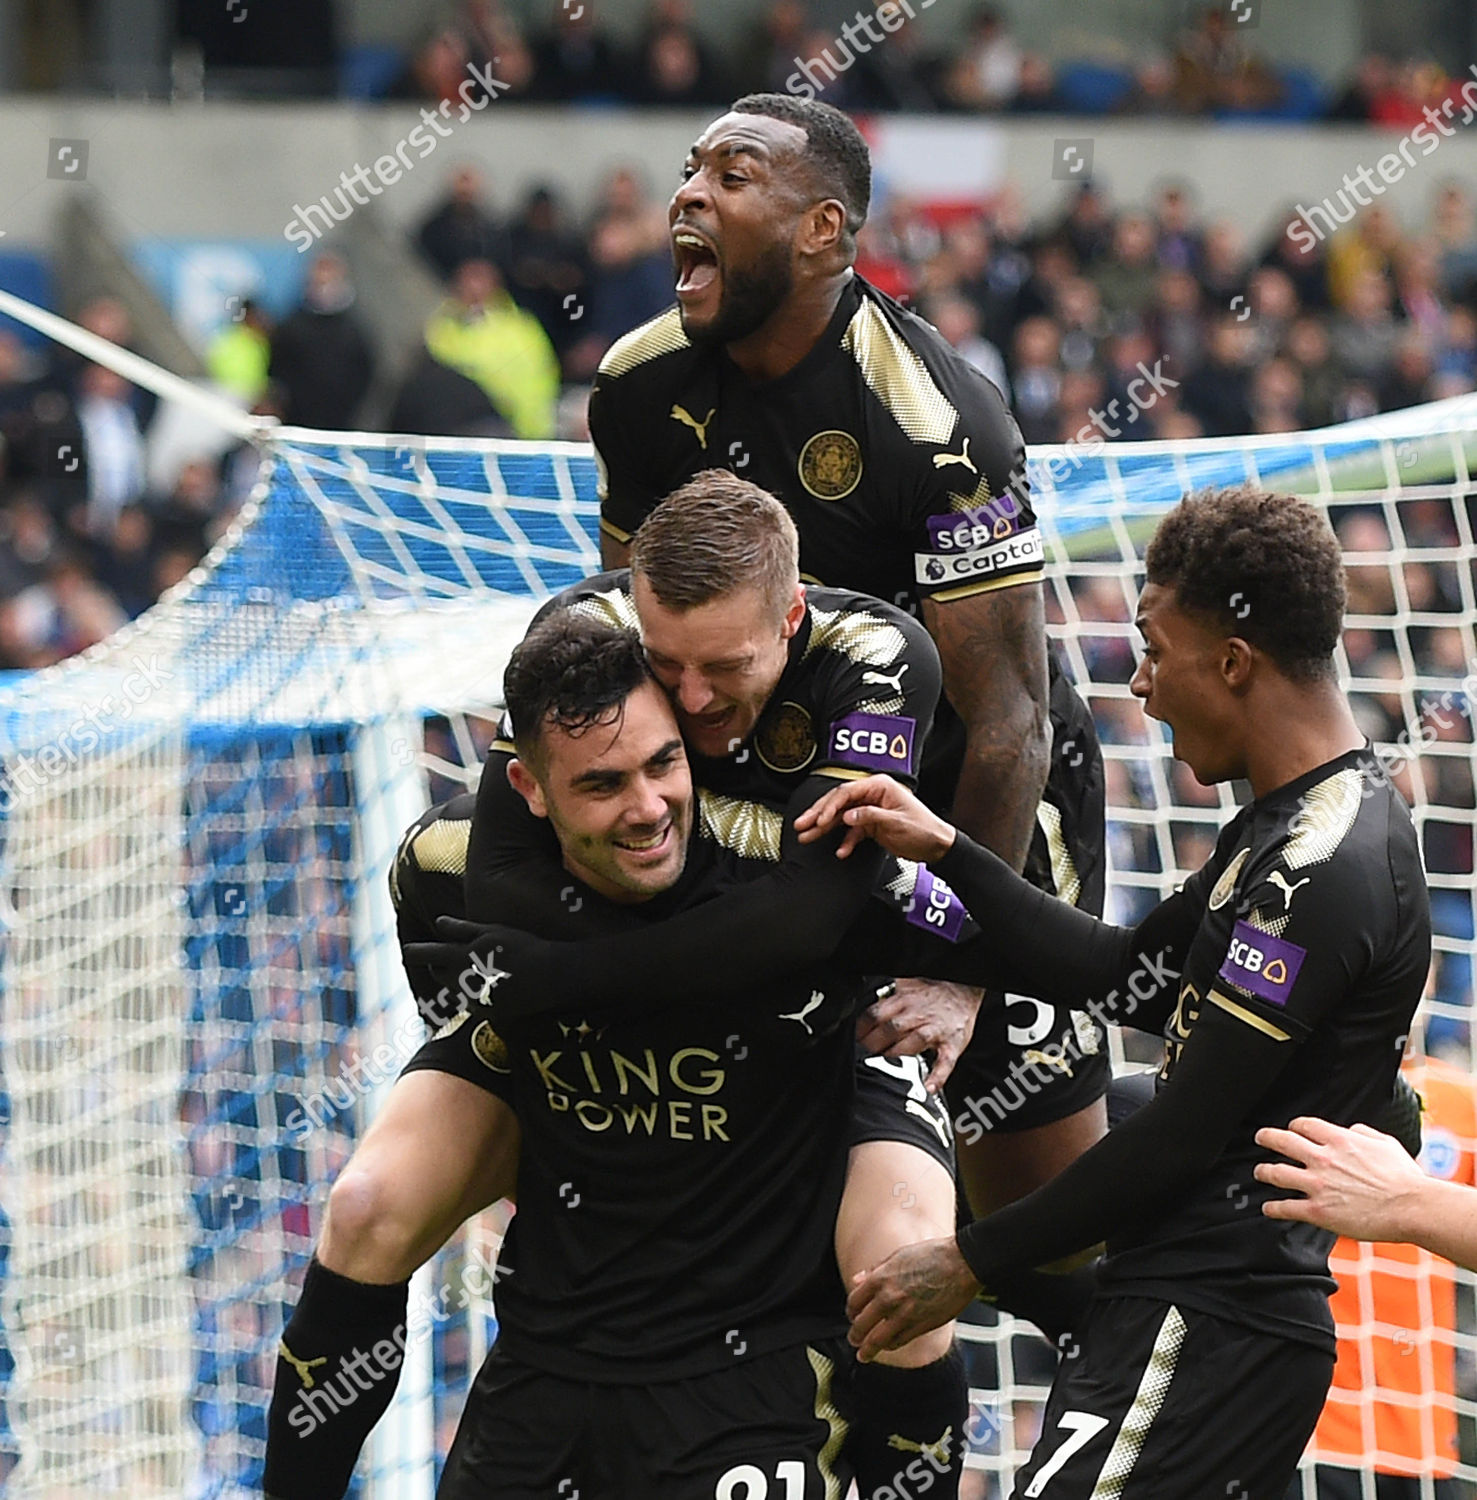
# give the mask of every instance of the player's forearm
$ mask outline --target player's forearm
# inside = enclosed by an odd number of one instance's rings
[[[1466,1268],[1477,1269],[1477,1190],[1462,1184],[1427,1178],[1408,1200],[1394,1209],[1391,1234],[1380,1236],[1395,1240],[1407,1240]]]
[[[956,825],[1018,872],[1024,867],[1036,823],[1036,811],[1046,780],[1050,752],[1049,735],[1044,716],[1037,722],[1033,715],[1030,724],[1011,726],[970,725],[963,764],[950,816]]]
[[[961,832],[948,852],[930,866],[951,885],[982,927],[981,936],[944,959],[953,972],[936,976],[1001,988],[1002,974],[1012,976],[1002,986],[1070,1007],[1099,1011],[1098,1020],[1158,1031],[1172,1006],[1179,972],[1194,926],[1179,897],[1170,897],[1133,929],[1107,923],[1030,885],[1001,859]],[[975,974],[959,972],[977,962]]]

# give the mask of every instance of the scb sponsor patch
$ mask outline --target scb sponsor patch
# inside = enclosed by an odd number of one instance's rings
[[[1235,924],[1226,956],[1218,975],[1240,989],[1277,1005],[1285,1005],[1300,968],[1306,957],[1306,949],[1261,931],[1242,920]]]
[[[905,911],[906,920],[951,942],[957,941],[964,921],[968,914],[967,910],[949,885],[931,873],[925,865],[920,865],[912,896]]]
[[[917,720],[909,717],[863,713],[859,711],[832,723],[827,757],[832,763],[874,771],[911,774]]]

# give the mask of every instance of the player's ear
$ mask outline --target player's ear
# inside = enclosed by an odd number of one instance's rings
[[[789,640],[796,634],[805,615],[806,605],[804,586],[797,581],[793,595],[783,620],[782,629],[782,639]]]
[[[506,773],[509,784],[523,797],[532,812],[538,817],[546,818],[548,813],[542,787],[531,769],[521,759],[513,758],[507,764]]]
[[[839,200],[833,198],[819,201],[811,206],[804,220],[799,248],[802,254],[822,255],[834,249],[843,239],[846,227],[846,210]]]
[[[1228,688],[1235,692],[1241,691],[1249,683],[1254,661],[1254,648],[1242,638],[1232,636],[1225,641],[1222,652],[1221,669],[1223,680]]]

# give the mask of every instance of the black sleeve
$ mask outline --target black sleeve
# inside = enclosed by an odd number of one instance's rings
[[[958,1247],[977,1278],[987,1288],[1021,1270],[1043,1265],[1092,1247],[1142,1223],[1179,1198],[1217,1159],[1236,1126],[1261,1100],[1294,1053],[1295,1049],[1208,1006],[1196,1021],[1170,1079],[1152,1101],[1123,1122],[1048,1183],[1017,1202],[959,1231]]]
[[[813,844],[799,844],[792,821],[832,784],[827,780],[810,776],[792,797],[786,811],[780,862],[769,873],[687,911],[620,936],[568,943],[520,942],[492,999],[502,1023],[578,1006],[591,1013],[612,1006],[652,1008],[691,1000],[698,989],[705,1000],[730,998],[830,957],[869,898],[885,856],[874,844],[843,861],[834,857],[842,830]]]
[[[507,919],[498,915],[504,909],[498,893],[499,882],[519,878],[520,872],[538,861],[559,858],[558,842],[548,821],[533,814],[523,797],[507,781],[507,766],[514,757],[511,744],[499,738],[487,752],[478,788],[468,843],[464,881],[465,913],[470,920],[488,922]]]
[[[603,372],[597,372],[588,403],[588,423],[596,460],[601,531],[626,544],[661,497],[655,493],[642,470],[630,434],[622,424],[616,410],[619,405],[618,383]]]
[[[947,961],[952,973],[931,975],[1007,989],[1080,1009],[1094,998],[1102,1004],[1104,1018],[1157,1034],[1172,1011],[1178,992],[1174,984],[1204,912],[1205,870],[1148,914],[1134,929],[1105,922],[1030,885],[995,855],[959,832],[950,851],[933,866],[957,891],[983,929],[981,937],[957,949]],[[976,962],[977,976],[962,972]]]

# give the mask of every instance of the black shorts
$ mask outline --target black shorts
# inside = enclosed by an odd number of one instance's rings
[[[850,1146],[877,1140],[896,1141],[918,1147],[939,1162],[952,1177],[954,1170],[953,1139],[947,1110],[939,1097],[928,1095],[923,1086],[928,1067],[918,1056],[893,1059],[873,1056],[858,1045],[856,1082]],[[426,1070],[444,1072],[464,1079],[512,1105],[511,1075],[506,1046],[474,1006],[427,1041],[407,1063],[403,1072]]]
[[[844,1380],[852,1359],[843,1339],[781,1349],[713,1372],[671,1381],[611,1384],[553,1375],[514,1360],[495,1346],[473,1383],[437,1493],[437,1500],[732,1500],[768,1493],[791,1500],[822,1500],[845,1493],[852,1477],[844,1456],[849,1404]]]
[[[1028,997],[987,993],[972,1037],[945,1088],[957,1136],[970,1145],[986,1132],[1007,1134],[1043,1126],[1084,1110],[1105,1096],[1112,1074],[1106,1034],[1091,1015]]]
[[[1101,1297],[1094,1304],[1076,1340],[1067,1345],[1044,1412],[1042,1434],[1027,1464],[1017,1474],[1011,1500],[1083,1500],[1107,1494],[1128,1500],[1282,1500],[1321,1412],[1333,1372],[1334,1354],[1308,1344],[1249,1329],[1197,1311],[1142,1297]]]

